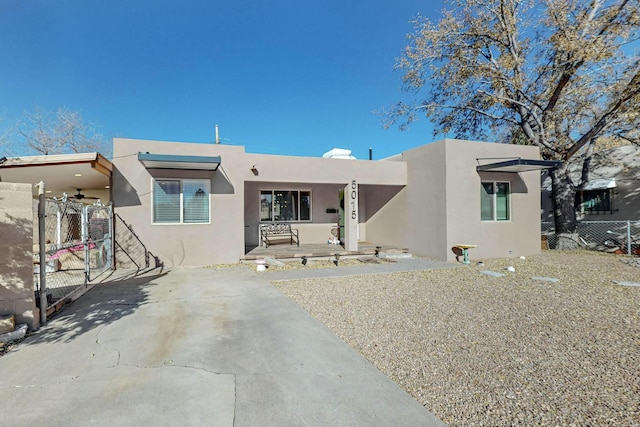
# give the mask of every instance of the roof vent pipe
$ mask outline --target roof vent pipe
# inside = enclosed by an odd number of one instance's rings
[[[217,123],[215,126],[215,144],[220,144],[219,133],[219,127]]]

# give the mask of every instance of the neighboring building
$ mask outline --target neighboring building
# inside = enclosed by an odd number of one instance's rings
[[[413,149],[387,159],[375,161],[338,158],[320,158],[251,154],[242,147],[213,144],[176,143],[115,138],[112,183],[112,199],[116,213],[132,228],[149,249],[167,266],[230,263],[239,261],[248,250],[259,245],[259,227],[261,223],[290,222],[298,229],[301,243],[325,243],[342,217],[341,237],[347,250],[356,250],[358,242],[406,247],[414,254],[442,260],[456,260],[454,249],[457,244],[476,244],[471,253],[474,259],[528,255],[540,253],[540,170],[553,164],[539,160],[539,150],[535,147],[445,139]]]
[[[640,216],[640,147],[635,145],[628,145],[600,151],[594,154],[591,164],[588,183],[576,193],[575,206],[579,219],[587,221],[638,220]],[[551,180],[546,173],[542,174],[542,182],[541,202],[542,210],[542,222],[553,222],[553,202],[551,194]],[[573,182],[580,182],[580,163],[574,163],[571,168]]]

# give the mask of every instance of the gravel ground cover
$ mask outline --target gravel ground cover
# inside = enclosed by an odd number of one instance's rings
[[[447,424],[454,426],[574,425],[579,426],[640,426],[640,287],[615,285],[612,281],[640,282],[640,259],[588,252],[545,251],[540,255],[526,258],[487,260],[483,267],[476,264],[464,267],[417,272],[277,282],[278,287],[355,349]],[[481,274],[485,270],[504,273],[503,278]],[[530,277],[558,278],[557,282],[534,280]],[[514,266],[515,272],[505,271],[506,266]]]

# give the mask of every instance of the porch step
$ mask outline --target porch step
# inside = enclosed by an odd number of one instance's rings
[[[413,258],[412,254],[407,251],[408,252],[388,252],[382,251],[378,254],[380,258],[395,259],[404,258]]]
[[[254,249],[245,254],[242,260],[247,261],[252,261],[269,257],[273,259],[291,259],[300,258],[304,256],[308,258],[332,257],[336,254],[346,257],[369,255],[375,255],[377,247],[371,244],[360,244],[359,251],[346,251],[343,247],[339,246],[323,244],[303,244],[298,247],[295,245],[275,245],[268,248],[260,247]],[[379,257],[394,258],[407,258],[412,256],[407,248],[389,247],[381,246],[378,250]]]

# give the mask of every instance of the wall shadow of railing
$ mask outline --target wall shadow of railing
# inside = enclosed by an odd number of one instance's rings
[[[163,268],[163,262],[147,248],[139,237],[134,231],[132,226],[125,221],[119,214],[114,213],[115,257],[116,268],[121,268],[142,270],[152,268]]]

